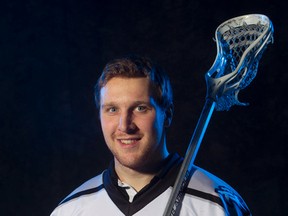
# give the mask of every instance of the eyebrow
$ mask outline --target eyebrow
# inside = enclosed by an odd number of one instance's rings
[[[148,101],[135,101],[132,103],[132,107],[135,106],[142,104],[144,104],[149,106],[153,106],[153,102],[152,104],[150,100]],[[118,106],[117,103],[113,102],[107,102],[109,103],[105,103],[101,105],[101,108],[116,106],[116,107]]]

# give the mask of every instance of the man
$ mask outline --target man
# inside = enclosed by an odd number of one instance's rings
[[[182,158],[175,153],[171,154],[167,151],[166,140],[166,129],[171,123],[173,112],[172,90],[168,77],[160,67],[152,63],[149,59],[137,56],[129,56],[109,62],[105,67],[99,79],[95,89],[95,98],[100,114],[101,125],[105,142],[115,158],[108,168],[101,174],[87,181],[65,198],[53,212],[51,216],[98,216],[133,215],[138,216],[163,215],[164,211],[182,162]],[[191,178],[177,211],[177,215],[224,216],[229,206],[235,204],[241,207],[235,208],[240,211],[246,207],[240,196],[224,182],[200,168],[195,166]]]

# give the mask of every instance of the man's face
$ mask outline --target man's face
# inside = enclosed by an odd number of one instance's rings
[[[108,81],[106,85],[101,89],[100,96],[100,117],[103,134],[108,147],[113,154],[117,165],[118,164],[136,170],[145,170],[150,166],[164,159],[168,154],[163,134],[164,122],[165,118],[164,111],[156,103],[152,96],[149,81],[147,78],[127,78],[115,77]]]

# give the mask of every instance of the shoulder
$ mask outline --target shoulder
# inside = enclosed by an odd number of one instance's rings
[[[214,175],[199,167],[195,166],[194,167],[193,172],[190,180],[187,186],[185,193],[187,198],[195,200],[195,199],[199,201],[203,207],[207,205],[212,206],[210,205],[215,205],[223,209],[224,205],[223,201],[217,192],[217,188],[219,188],[219,186],[223,186],[228,187],[232,189],[230,186],[220,179],[218,178]]]
[[[96,211],[98,215],[104,215],[103,212],[112,212],[111,216],[116,212],[119,216],[119,212],[109,197],[104,187],[103,176],[105,172],[92,178],[82,184],[78,187],[63,200],[53,211],[50,216],[65,216],[94,215]]]
[[[88,180],[74,190],[65,198],[61,201],[59,205],[60,205],[78,197],[89,194],[98,192],[99,190],[103,189],[104,185],[103,184],[103,173],[100,174]]]
[[[195,166],[193,171],[194,171],[192,176],[188,184],[186,195],[196,198],[200,202],[205,204],[203,205],[211,205],[213,202],[213,205],[217,205],[226,211],[224,212],[235,211],[229,208],[233,206],[241,212],[246,214],[243,215],[250,215],[249,209],[244,201],[240,195],[228,184],[221,179],[217,177],[209,172],[199,167]],[[218,214],[213,214],[216,215]]]
[[[194,171],[188,185],[188,192],[196,194],[218,202],[218,203],[222,203],[223,201],[222,192],[228,191],[231,195],[236,195],[240,197],[240,195],[227,183],[221,179],[217,177],[211,173],[199,167],[195,166],[193,171]],[[221,202],[220,200],[221,197]]]
[[[192,175],[191,179],[188,185],[189,188],[193,188],[203,192],[212,194],[217,195],[217,192],[215,192],[215,188],[216,189],[219,187],[224,186],[232,190],[233,190],[233,188],[225,182],[211,173],[199,167],[195,166],[194,167],[194,171]]]

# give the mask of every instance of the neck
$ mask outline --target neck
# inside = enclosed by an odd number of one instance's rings
[[[147,169],[146,171],[140,170],[141,171],[122,165],[116,158],[114,159],[115,163],[115,170],[119,178],[119,180],[128,184],[131,186],[138,192],[148,184],[149,184],[153,177],[157,175],[161,169],[164,163],[165,159],[165,158],[157,163],[158,164],[154,164],[154,169],[152,169],[147,172]]]
[[[163,134],[161,140],[162,145],[159,145],[158,149],[151,153],[143,164],[139,167],[134,167],[126,166],[118,161],[116,157],[114,157],[115,169],[116,172],[120,180],[121,181],[128,184],[133,187],[136,191],[139,191],[146,186],[161,169],[162,168],[166,158],[167,158],[169,154],[167,150],[166,144],[166,140],[164,134]]]
[[[125,167],[120,164],[117,165],[115,164],[115,170],[120,180],[121,181],[126,183],[133,187],[137,192],[139,191],[149,183],[156,174],[150,173],[145,173],[139,172],[129,168]],[[114,162],[116,163],[118,162]]]

